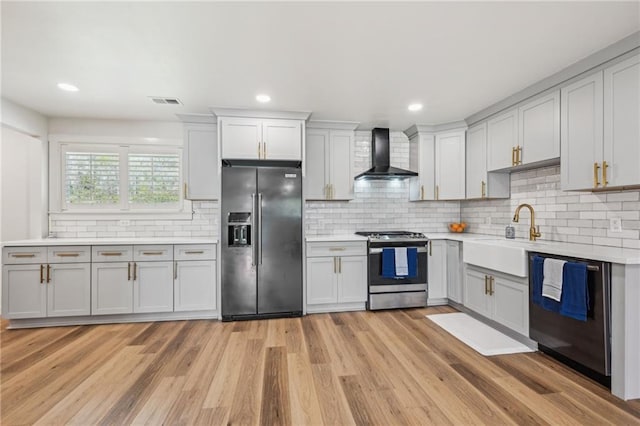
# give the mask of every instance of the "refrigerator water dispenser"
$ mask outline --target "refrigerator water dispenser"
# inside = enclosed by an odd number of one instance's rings
[[[228,245],[234,247],[251,246],[251,213],[247,212],[230,212],[228,216]]]

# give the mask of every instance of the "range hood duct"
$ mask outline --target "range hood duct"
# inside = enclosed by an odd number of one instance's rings
[[[372,145],[371,149],[372,157],[372,168],[356,176],[354,180],[379,180],[402,179],[418,176],[418,173],[394,167],[390,165],[390,141],[388,128],[374,128],[372,131]]]

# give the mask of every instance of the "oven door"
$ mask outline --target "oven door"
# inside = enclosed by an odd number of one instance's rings
[[[423,284],[426,290],[427,278],[427,269],[428,255],[426,245],[414,246],[400,246],[396,244],[388,244],[384,248],[406,247],[409,248],[413,247],[417,249],[417,277],[410,278],[404,277],[387,278],[382,276],[382,251],[383,247],[369,247],[369,282],[370,292],[385,291],[402,291],[410,288],[414,289],[416,284]],[[410,287],[403,287],[408,285]]]

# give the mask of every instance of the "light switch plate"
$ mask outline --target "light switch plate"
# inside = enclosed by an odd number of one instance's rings
[[[119,220],[118,223],[119,226],[130,226],[131,222],[130,220]]]
[[[622,232],[621,219],[622,218],[610,218],[610,231],[613,232]]]

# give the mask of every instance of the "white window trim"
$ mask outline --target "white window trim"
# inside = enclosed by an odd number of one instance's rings
[[[182,207],[178,209],[151,208],[147,209],[126,209],[122,207],[106,209],[102,206],[98,208],[93,207],[65,209],[63,198],[63,155],[65,146],[69,146],[74,149],[87,150],[87,145],[96,145],[98,150],[100,145],[109,150],[122,152],[124,146],[132,152],[153,152],[161,152],[174,151],[169,148],[178,148],[180,152],[181,176],[180,181],[183,181],[185,172],[183,158],[183,141],[179,139],[133,138],[94,136],[66,135],[49,135],[49,213],[52,220],[80,220],[84,219],[111,220],[120,218],[131,219],[178,219],[191,220],[193,216],[193,209],[192,202],[183,198],[184,194],[180,192],[180,202]],[[126,193],[121,193],[121,201],[125,200],[128,195],[128,184]],[[122,178],[126,170],[121,168],[120,173]]]

